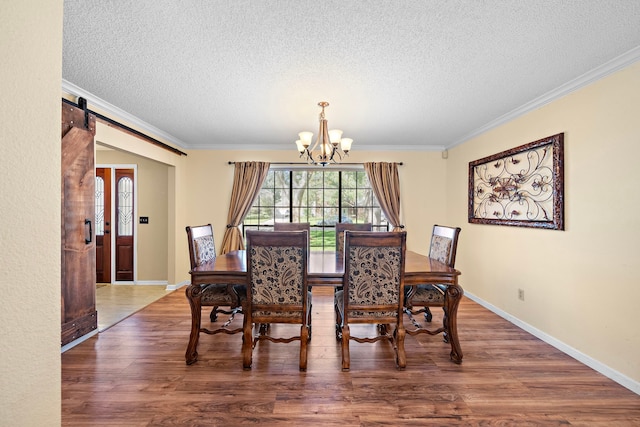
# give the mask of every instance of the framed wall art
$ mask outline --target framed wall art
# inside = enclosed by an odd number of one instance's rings
[[[468,210],[468,219],[470,223],[553,229],[564,230],[564,173],[563,132],[502,152],[469,163]]]

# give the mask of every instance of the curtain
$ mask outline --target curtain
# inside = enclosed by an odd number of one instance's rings
[[[238,227],[244,220],[260,191],[262,185],[267,175],[270,166],[270,162],[236,162],[235,166],[234,179],[226,228],[223,240],[221,253],[224,254],[234,250],[246,249],[245,248],[241,233]]]
[[[394,226],[393,231],[401,231],[404,227],[400,221],[400,187],[397,163],[379,162],[365,162],[364,167],[367,174],[373,191],[378,200],[383,211],[388,220]]]

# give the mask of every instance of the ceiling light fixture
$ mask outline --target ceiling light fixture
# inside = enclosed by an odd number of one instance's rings
[[[325,166],[330,163],[338,163],[338,160],[342,160],[343,156],[347,156],[352,144],[353,140],[349,138],[342,138],[342,130],[335,130],[327,131],[328,128],[324,110],[329,104],[328,102],[319,102],[318,104],[322,109],[319,118],[319,133],[314,145],[310,148],[313,136],[312,132],[306,131],[298,133],[300,139],[295,142],[301,158],[303,158],[310,164],[318,164]]]

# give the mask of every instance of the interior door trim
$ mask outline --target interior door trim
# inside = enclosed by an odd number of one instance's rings
[[[134,230],[133,243],[133,281],[117,281],[115,273],[115,242],[116,232],[110,232],[111,250],[111,272],[112,284],[137,284],[137,270],[138,252],[137,248],[138,238],[138,201],[139,197],[138,188],[138,177],[137,164],[104,164],[96,164],[96,168],[111,168],[111,184],[112,188],[111,197],[111,206],[110,221],[115,231],[115,198],[117,195],[115,179],[115,169],[133,169],[134,173],[134,210],[135,216],[133,226]]]

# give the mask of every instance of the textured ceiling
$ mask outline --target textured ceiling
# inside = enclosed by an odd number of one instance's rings
[[[590,1],[527,0],[353,1],[282,0],[278,1],[64,0],[63,83],[82,90],[91,105],[97,98],[162,131],[166,137],[182,148],[235,148],[292,149],[299,130],[318,131],[319,100],[331,103],[326,112],[329,128],[339,128],[354,141],[354,149],[394,146],[398,149],[434,150],[450,148],[523,108],[542,104],[545,99],[589,81],[587,77],[613,71],[617,65],[640,60],[640,0]]]

